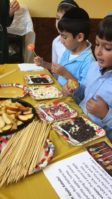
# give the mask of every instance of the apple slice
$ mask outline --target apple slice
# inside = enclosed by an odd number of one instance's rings
[[[9,111],[7,110],[13,111],[17,111],[18,109],[19,108],[13,105],[9,105],[11,106],[6,106],[6,110]]]
[[[32,114],[32,108],[28,108],[30,109],[26,111],[23,111],[24,116],[25,115],[30,114]]]
[[[16,130],[17,128],[17,123],[15,121],[12,125],[11,130]]]
[[[18,115],[18,119],[22,121],[27,121],[33,117],[33,114],[28,114],[26,115]]]
[[[6,124],[12,124],[12,120],[7,113],[4,112],[2,115],[3,119]]]
[[[0,127],[1,129],[5,126],[5,122],[2,116],[0,116]]]
[[[26,107],[21,105],[17,105],[18,109],[18,110],[23,111],[28,111],[29,109],[29,107]]]
[[[78,81],[77,81],[70,79],[69,79],[67,83],[68,88],[73,90],[74,89],[78,88],[79,86],[79,85]]]
[[[9,124],[5,125],[2,129],[2,131],[7,131],[11,129],[12,128],[12,124]]]
[[[18,111],[17,110],[6,109],[7,114],[14,114]]]
[[[23,124],[23,122],[19,120],[17,120],[17,126],[19,126]]]

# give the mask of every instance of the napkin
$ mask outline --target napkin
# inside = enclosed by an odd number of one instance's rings
[[[21,71],[41,71],[45,69],[41,66],[36,66],[38,65],[31,63],[32,64],[25,63],[21,63],[23,64],[18,64],[19,67]]]

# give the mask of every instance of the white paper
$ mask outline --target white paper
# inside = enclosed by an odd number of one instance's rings
[[[45,69],[41,66],[36,66],[38,65],[31,63],[32,64],[25,63],[21,63],[23,64],[18,64],[19,67],[21,71],[41,71]]]
[[[112,177],[94,160],[87,151],[82,153],[81,153],[65,159],[51,165],[44,169],[44,173],[47,178],[55,190],[58,195],[60,199],[112,199]]]

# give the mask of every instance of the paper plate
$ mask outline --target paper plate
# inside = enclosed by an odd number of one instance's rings
[[[28,174],[30,175],[39,171],[43,169],[49,164],[53,157],[55,148],[53,143],[48,139],[47,139],[44,149],[42,156],[40,159],[40,160],[34,171],[31,173]]]
[[[44,148],[44,150],[40,158],[40,160],[36,167],[33,171],[32,173],[28,173],[28,175],[30,175],[34,173],[38,172],[43,169],[49,164],[53,157],[55,148],[54,144],[48,139],[47,138]],[[11,137],[13,135],[8,135],[10,136],[4,136],[0,137],[0,154],[3,150],[7,145],[8,141]]]
[[[27,83],[28,84],[32,84],[30,85],[37,84],[43,85],[46,84],[44,85],[48,84],[52,84],[53,82],[53,81],[49,75],[45,74],[38,74],[36,75],[25,75],[25,79]]]
[[[63,102],[59,102],[55,101],[53,103],[47,104],[40,104],[40,105],[35,107],[36,111],[40,118],[40,119],[50,121],[55,121],[64,120],[70,118],[76,117],[77,116],[77,112],[73,109],[67,104]]]
[[[0,113],[1,111],[0,118],[0,136],[4,135],[8,135],[16,132],[27,126],[35,117],[36,113],[35,108],[29,103],[19,99],[4,99],[6,100],[0,99]],[[16,108],[16,103],[18,104]],[[20,103],[20,107],[19,105]]]
[[[27,87],[23,85],[19,84],[0,84],[0,98],[17,98],[15,99],[20,98],[21,98],[25,96],[28,92]]]
[[[95,124],[88,119],[82,116],[83,117],[78,117],[71,119],[58,122],[56,122],[52,125],[53,129],[54,129],[62,136],[63,136],[65,140],[73,145],[80,145],[85,144],[91,141],[99,138],[105,135],[105,131],[100,127]]]
[[[61,92],[62,91],[59,91],[56,87],[52,86],[35,86],[27,88],[29,89],[29,93],[31,96],[33,98],[37,100],[48,99],[59,98],[63,96]]]

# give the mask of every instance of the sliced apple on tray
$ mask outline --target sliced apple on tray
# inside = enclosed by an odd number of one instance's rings
[[[9,130],[9,135],[13,130],[13,132],[19,129],[20,129],[21,125],[24,129],[24,125],[25,126],[34,118],[35,114],[34,107],[28,103],[21,100],[20,100],[16,102],[14,100],[14,102],[10,99],[6,100],[1,100],[0,103],[0,136],[3,133],[4,136],[4,132],[8,132]]]

